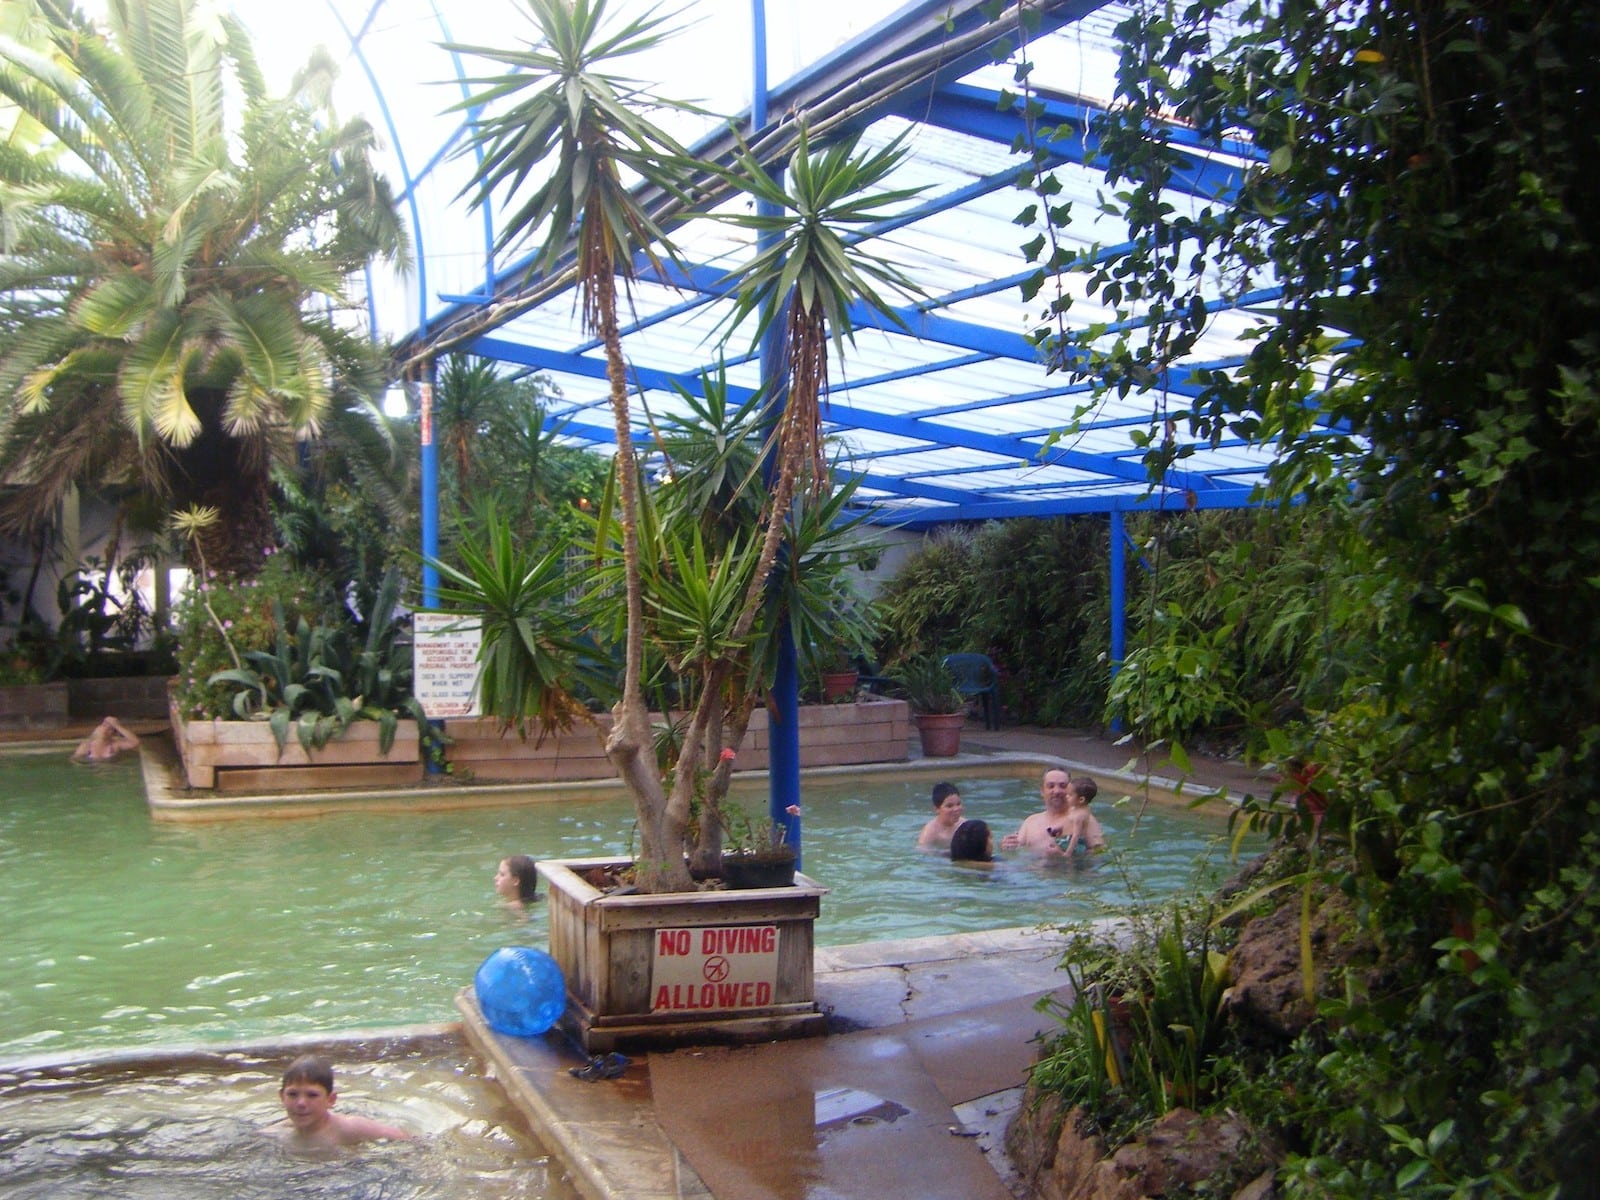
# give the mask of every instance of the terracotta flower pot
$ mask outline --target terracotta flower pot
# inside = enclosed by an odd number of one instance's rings
[[[966,713],[923,713],[915,716],[924,757],[950,757],[959,754],[961,735],[966,719]]]
[[[824,702],[832,703],[852,696],[856,689],[859,677],[857,671],[824,672],[821,678]]]

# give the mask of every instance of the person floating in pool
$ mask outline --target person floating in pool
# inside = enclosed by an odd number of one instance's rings
[[[501,898],[506,908],[518,913],[525,913],[526,905],[536,900],[537,873],[535,861],[528,855],[511,855],[500,861],[493,882],[494,889]]]
[[[127,729],[114,716],[106,716],[77,747],[72,757],[74,761],[83,762],[109,761],[123,751],[138,748],[139,738]]]
[[[349,1146],[372,1140],[408,1140],[413,1136],[404,1130],[364,1117],[333,1112],[337,1098],[331,1064],[320,1056],[304,1055],[295,1059],[284,1073],[279,1095],[286,1114],[284,1119],[267,1127],[266,1132],[297,1148],[323,1148]]]
[[[934,785],[931,796],[934,815],[925,825],[919,835],[916,846],[921,849],[942,849],[950,846],[953,835],[962,822],[963,803],[957,788],[950,782],[941,782]]]
[[[1026,817],[1016,833],[1006,835],[1002,842],[1002,849],[1029,849],[1046,858],[1065,858],[1064,841],[1074,849],[1080,843],[1089,849],[1104,848],[1104,836],[1098,822],[1089,814],[1088,804],[1097,793],[1097,784],[1087,776],[1072,779],[1064,768],[1049,768],[1044,774],[1041,785],[1044,810]],[[1081,792],[1085,798],[1075,805],[1075,797]]]
[[[950,841],[950,856],[952,861],[966,865],[986,867],[992,866],[994,861],[992,832],[987,823],[981,820],[974,819],[960,822]]]

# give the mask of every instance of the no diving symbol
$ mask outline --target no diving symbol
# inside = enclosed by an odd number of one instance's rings
[[[728,961],[725,956],[717,955],[708,957],[705,961],[703,968],[703,976],[707,982],[716,983],[721,982],[727,978],[730,970]]]

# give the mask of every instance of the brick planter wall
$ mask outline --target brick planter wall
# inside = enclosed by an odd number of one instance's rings
[[[58,729],[66,724],[69,713],[68,684],[58,681],[53,683],[0,686],[0,730],[43,730]]]
[[[476,779],[523,782],[566,782],[613,778],[615,773],[603,750],[603,736],[587,725],[576,726],[569,732],[548,732],[541,741],[533,729],[524,742],[514,731],[500,732],[495,719],[446,719],[445,732],[453,740],[446,753],[452,765]],[[876,699],[862,702],[804,706],[800,709],[801,767],[906,761],[911,722],[908,706],[901,700]],[[735,764],[740,771],[768,768],[770,741],[767,710],[755,710]],[[609,715],[600,716],[602,730],[609,726]]]
[[[174,735],[189,787],[226,791],[295,791],[320,788],[389,787],[418,782],[423,773],[416,722],[403,720],[387,755],[379,750],[379,730],[376,722],[357,722],[321,749],[306,751],[292,734],[281,751],[266,722],[182,719],[174,707],[170,710]]]

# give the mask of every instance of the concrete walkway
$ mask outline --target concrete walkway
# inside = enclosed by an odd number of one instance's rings
[[[823,948],[816,957],[817,996],[834,1032],[823,1038],[636,1055],[621,1078],[584,1083],[568,1074],[585,1057],[559,1034],[524,1039],[496,1034],[484,1022],[469,988],[456,997],[466,1033],[551,1153],[562,1162],[577,1190],[590,1200],[801,1200],[915,1196],[920,1200],[1007,1200],[1014,1193],[999,1137],[1017,1104],[1039,1041],[1057,1022],[1034,1003],[1060,989],[1061,936],[1027,929]]]

